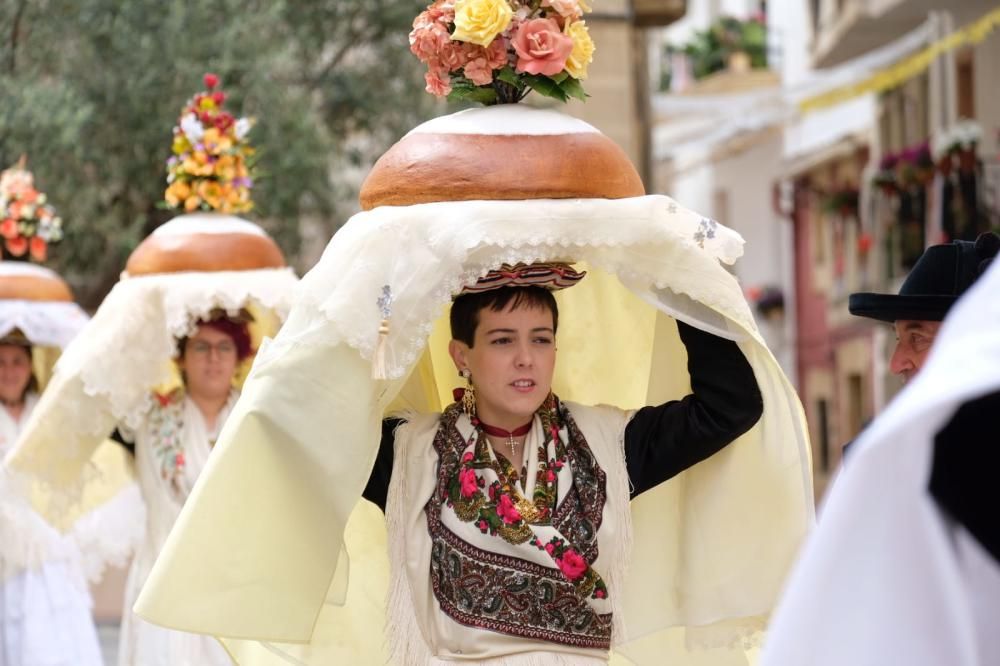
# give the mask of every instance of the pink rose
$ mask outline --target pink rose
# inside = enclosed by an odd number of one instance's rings
[[[493,70],[485,57],[479,57],[470,61],[465,65],[464,70],[465,76],[478,86],[488,85],[492,82],[493,76]]]
[[[497,512],[506,524],[512,524],[521,520],[521,515],[508,495],[501,495],[497,507]]]
[[[470,498],[478,491],[478,482],[475,473],[472,469],[464,469],[459,472],[460,492],[464,498]]]
[[[447,71],[439,70],[428,71],[425,75],[426,91],[438,97],[446,97],[451,91],[450,78]]]
[[[557,560],[558,566],[567,579],[573,581],[579,579],[584,573],[588,566],[585,560],[574,549],[568,549],[563,554],[561,558]]]
[[[516,71],[549,76],[556,75],[565,68],[566,62],[573,49],[573,40],[563,33],[554,19],[533,19],[520,24],[513,38],[512,43],[518,56]]]

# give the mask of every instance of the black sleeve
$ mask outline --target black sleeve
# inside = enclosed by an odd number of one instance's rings
[[[626,463],[633,497],[665,481],[714,454],[751,428],[759,419],[763,410],[762,397],[751,367],[736,343],[704,332],[678,321],[680,337],[687,350],[692,393],[680,400],[640,409],[626,427],[625,434]]]
[[[397,418],[383,419],[380,443],[376,459],[367,484],[362,494],[364,498],[377,505],[385,513],[388,490],[393,466],[394,454],[394,441],[396,428],[403,423],[403,419]]]
[[[127,440],[122,434],[120,430],[117,427],[110,436],[110,439],[116,442],[126,449],[134,458],[135,452],[135,443]]]

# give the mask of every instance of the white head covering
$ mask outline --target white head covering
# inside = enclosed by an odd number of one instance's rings
[[[805,546],[773,622],[762,662],[766,666],[801,664],[821,666],[905,664],[912,666],[955,664],[974,666],[1000,663],[1000,566],[967,531],[946,516],[928,490],[935,436],[962,404],[1000,389],[1000,266],[996,263],[958,303],[944,322],[925,366],[882,415],[857,440],[828,493],[819,526]]]

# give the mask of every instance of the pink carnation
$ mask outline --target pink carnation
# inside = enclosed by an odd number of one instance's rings
[[[497,512],[506,524],[512,524],[521,520],[521,515],[508,495],[505,494],[500,496],[500,499],[497,505]]]
[[[516,71],[549,76],[556,75],[564,69],[567,60],[573,49],[573,39],[562,32],[553,18],[527,20],[520,24],[513,38],[512,43],[518,56]]]
[[[439,22],[420,22],[420,16],[414,23],[414,27],[409,36],[410,49],[421,61],[426,63],[440,58],[442,52],[451,42],[447,28]]]
[[[448,95],[452,89],[448,72],[439,69],[435,69],[425,73],[426,91],[438,97],[443,97]]]
[[[565,18],[576,19],[582,15],[580,4],[577,0],[543,0],[542,6],[551,8],[556,11],[559,15]]]
[[[465,76],[478,86],[488,85],[492,82],[493,74],[493,69],[489,64],[485,57],[478,57],[465,64],[464,71]]]
[[[508,43],[506,39],[500,38],[496,38],[485,50],[485,56],[489,64],[492,69],[500,69],[507,65],[508,59]]]
[[[472,497],[478,490],[478,482],[475,473],[472,469],[462,469],[459,473],[460,490],[463,497],[468,498]]]
[[[583,575],[586,570],[588,565],[582,556],[573,549],[567,549],[557,561],[558,566],[567,579],[573,581],[578,579]]]

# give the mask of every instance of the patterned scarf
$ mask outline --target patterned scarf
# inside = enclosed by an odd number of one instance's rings
[[[539,409],[525,445],[537,442],[537,458],[528,464],[534,481],[525,493],[510,462],[495,455],[482,433],[456,403],[445,409],[433,443],[440,460],[437,487],[425,508],[432,545],[431,576],[433,591],[443,611],[458,623],[510,635],[586,648],[609,649],[611,633],[611,607],[606,584],[591,565],[598,558],[598,536],[606,495],[606,478],[571,415],[552,394]]]

